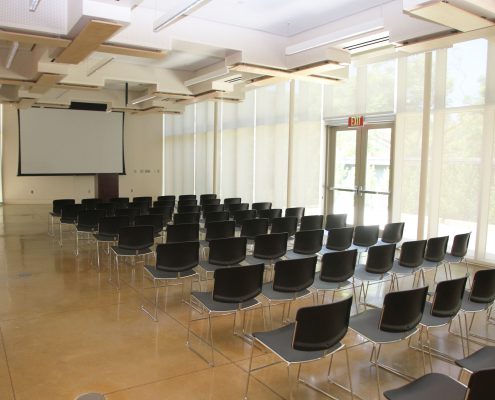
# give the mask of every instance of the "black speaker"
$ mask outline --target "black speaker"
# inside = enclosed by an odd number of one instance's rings
[[[96,103],[76,102],[71,102],[70,109],[79,110],[100,111],[106,112],[107,108],[107,104],[105,103]]]

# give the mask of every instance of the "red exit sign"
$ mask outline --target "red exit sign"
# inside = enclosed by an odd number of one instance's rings
[[[350,116],[348,119],[348,127],[354,127],[363,126],[364,124],[364,116]]]

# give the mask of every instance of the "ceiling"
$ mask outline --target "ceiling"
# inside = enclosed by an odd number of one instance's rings
[[[337,84],[347,78],[349,65],[355,57],[372,56],[378,51],[412,53],[450,45],[458,41],[495,36],[495,5],[486,0],[451,0],[451,4],[433,0],[205,0],[191,12],[179,13],[196,0],[41,0],[35,12],[29,11],[29,1],[1,0],[0,7],[0,100],[28,107],[43,104],[67,106],[73,99],[107,103],[109,108],[128,110],[132,112],[181,112],[188,103],[219,98],[242,102],[245,90],[296,78],[310,82]],[[178,13],[181,17],[159,30],[154,27]],[[122,92],[126,82],[131,91],[129,103],[125,104]]]

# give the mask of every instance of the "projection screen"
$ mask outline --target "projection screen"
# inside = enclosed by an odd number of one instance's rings
[[[125,173],[124,160],[123,113],[64,109],[31,108],[24,110],[19,110],[19,175],[78,175],[102,173]]]

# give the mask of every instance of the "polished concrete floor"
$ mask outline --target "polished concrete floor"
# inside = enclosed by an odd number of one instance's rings
[[[140,309],[143,302],[150,308],[154,290],[142,290],[142,263],[124,265],[120,291],[108,283],[108,263],[104,256],[101,272],[97,272],[94,248],[83,243],[79,257],[74,256],[74,242],[69,233],[62,249],[47,233],[48,206],[4,205],[0,209],[0,399],[32,400],[37,399],[73,399],[82,393],[95,392],[103,393],[109,400],[132,399],[243,399],[251,345],[232,334],[233,316],[217,317],[213,322],[216,367],[212,367],[186,346],[187,326],[189,307],[181,301],[181,288],[170,287],[167,298],[161,293],[158,323],[152,320]],[[287,398],[289,394],[287,368],[279,364],[254,373],[249,388],[249,399],[274,399]],[[363,399],[377,399],[375,369],[369,365],[370,344],[349,349],[353,384],[356,394]],[[382,360],[414,376],[423,375],[422,355],[401,343],[383,347]],[[301,376],[339,398],[350,399],[349,395],[326,380],[329,358],[302,367]],[[459,339],[447,333],[447,329],[432,330],[432,344],[456,358],[463,356]],[[335,355],[332,367],[332,378],[347,386],[344,352]],[[404,380],[387,372],[380,371],[381,383],[384,390],[402,385]],[[435,358],[432,369],[457,377],[459,368]],[[295,397],[301,399],[324,399],[322,395],[300,384]],[[263,314],[255,310],[247,319],[254,331],[264,329]],[[276,361],[274,357],[255,348],[253,366]],[[481,317],[474,328],[495,339],[495,326],[487,325]],[[378,285],[369,291],[371,300],[379,304],[385,288]],[[350,331],[344,340],[347,345],[359,344],[360,338]],[[208,348],[194,339],[191,344],[201,354],[208,356]],[[195,332],[206,337],[206,325],[200,322],[193,324]],[[274,314],[274,325],[280,324],[281,310]],[[309,299],[299,302],[296,307],[311,303]],[[294,380],[296,375],[292,369],[289,376]],[[460,274],[464,270],[459,267],[454,272]],[[480,347],[473,344],[472,350]]]

